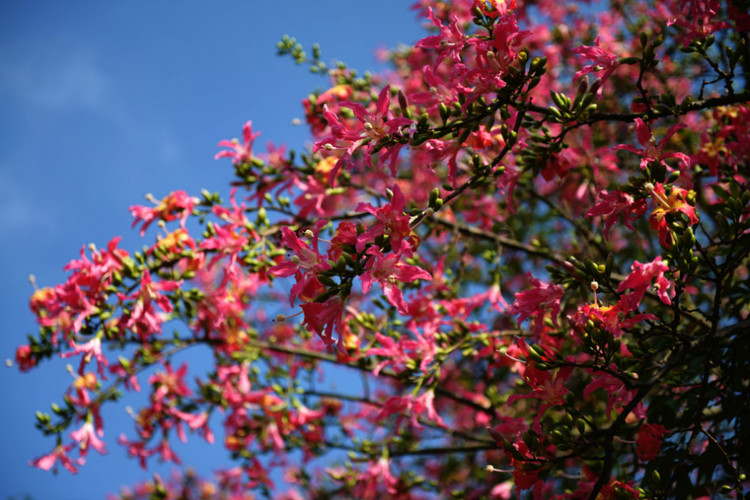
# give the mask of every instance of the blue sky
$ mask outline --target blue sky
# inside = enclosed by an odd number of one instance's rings
[[[130,227],[129,205],[143,203],[146,192],[161,197],[178,188],[197,195],[203,187],[227,195],[231,163],[213,160],[218,140],[240,136],[242,124],[250,118],[261,133],[259,145],[269,140],[298,149],[306,144],[305,128],[290,125],[293,118],[302,116],[300,99],[325,81],[285,58],[275,57],[275,45],[284,33],[295,37],[307,47],[320,42],[325,62],[341,60],[360,70],[378,69],[374,49],[413,42],[421,36],[418,23],[406,0],[286,2],[169,0],[55,2],[41,1],[0,3],[0,260],[5,266],[0,302],[3,321],[0,339],[0,359],[13,358],[16,346],[36,327],[28,308],[29,274],[34,274],[40,286],[53,285],[66,279],[62,267],[90,242],[103,247],[112,236],[123,235],[123,248],[135,249],[144,244]],[[14,368],[0,367],[3,430],[0,434],[0,500],[28,495],[37,500],[80,500],[104,498],[105,493],[149,477],[114,441],[120,432],[132,433],[132,425],[122,405],[105,413],[108,456],[90,455],[86,466],[74,477],[64,471],[57,476],[31,468],[27,461],[52,449],[54,441],[43,437],[33,428],[35,410],[48,411],[50,402],[58,401],[70,381],[63,362],[54,362],[23,376]],[[179,449],[185,462],[205,473],[228,462],[221,447],[191,446]]]

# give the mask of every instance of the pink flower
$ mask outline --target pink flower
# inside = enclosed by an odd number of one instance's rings
[[[158,447],[154,451],[159,453],[161,462],[172,462],[178,465],[181,465],[181,460],[177,454],[172,450],[167,439],[162,439]]]
[[[655,459],[661,446],[663,437],[667,430],[661,424],[656,424],[644,423],[639,429],[636,440],[636,452],[639,458],[644,461],[650,461]]]
[[[152,456],[156,453],[156,450],[150,450],[146,448],[146,442],[140,441],[128,441],[125,435],[121,434],[118,439],[119,444],[127,447],[128,455],[131,457],[137,457],[140,465],[145,471],[147,468],[146,459]]]
[[[241,145],[238,140],[223,140],[218,143],[218,147],[224,147],[229,149],[220,152],[215,155],[215,159],[226,157],[232,158],[233,165],[239,165],[244,163],[248,163],[254,158],[252,152],[252,146],[254,141],[261,133],[253,134],[251,121],[248,121],[243,127],[243,142]]]
[[[536,468],[530,469],[526,469],[525,465],[528,461],[516,458],[516,454],[511,454],[511,465],[513,468],[513,482],[521,491],[532,488],[542,480],[539,477],[540,469]],[[534,458],[528,447],[523,440],[519,432],[513,446],[517,453],[524,457],[530,459]]]
[[[715,22],[714,20],[721,11],[721,3],[717,0],[672,0],[666,3],[676,17],[667,22],[667,26],[676,25],[685,29],[686,33],[682,38],[684,45],[688,46],[692,40],[702,40],[716,31],[731,27],[727,22]],[[733,5],[730,1],[729,6]]]
[[[672,231],[666,217],[667,214],[678,215],[683,214],[689,225],[697,224],[699,220],[694,207],[687,202],[687,196],[692,192],[675,186],[671,186],[671,191],[668,197],[663,184],[657,182],[654,186],[648,182],[645,186],[646,190],[650,192],[656,203],[656,207],[649,218],[651,228],[658,231],[660,242],[663,247],[668,248],[672,243]]]
[[[25,372],[31,370],[36,364],[36,359],[33,357],[31,349],[29,345],[22,345],[17,348],[16,352],[15,359],[20,371]]]
[[[31,466],[37,467],[43,470],[50,470],[55,464],[59,460],[62,465],[70,472],[74,474],[78,472],[77,465],[80,466],[84,462],[82,458],[76,459],[75,460],[69,457],[67,453],[72,447],[72,445],[64,447],[62,444],[58,444],[54,450],[49,454],[35,459],[29,462]]]
[[[519,292],[514,295],[516,299],[507,311],[511,314],[519,314],[519,323],[534,315],[535,332],[540,333],[544,325],[544,319],[548,311],[550,311],[553,323],[557,326],[557,317],[560,312],[560,301],[564,293],[564,289],[557,285],[545,283],[529,275],[533,288],[529,290]]]
[[[410,339],[403,335],[397,342],[391,338],[375,332],[375,336],[382,346],[369,349],[367,355],[378,355],[384,358],[373,370],[373,374],[377,376],[383,368],[389,365],[394,365],[394,369],[398,372],[403,371],[411,360],[418,360],[421,356],[421,361],[419,365],[420,370],[425,371],[430,362],[434,359],[434,356],[437,349],[436,343],[415,332],[417,340]]]
[[[332,335],[334,327],[339,334],[338,345],[339,351],[345,354],[346,350],[343,342],[342,319],[344,304],[343,300],[339,296],[335,296],[321,303],[317,302],[311,302],[300,305],[305,315],[303,323],[311,330],[317,333],[328,346],[334,343]]]
[[[687,168],[690,164],[690,157],[683,153],[664,153],[663,151],[665,146],[676,132],[687,126],[683,124],[676,124],[669,128],[665,136],[661,141],[657,142],[653,136],[649,126],[640,118],[635,118],[635,127],[639,143],[644,147],[641,150],[631,145],[623,144],[614,146],[614,150],[626,150],[636,154],[641,157],[640,166],[643,169],[647,167],[650,162],[658,162],[667,167],[666,159],[672,158],[676,158]]]
[[[170,364],[166,363],[165,367],[166,371],[158,372],[148,378],[148,383],[155,387],[155,391],[153,395],[154,400],[159,402],[168,396],[179,396],[186,397],[192,394],[184,379],[187,372],[188,367],[187,363],[183,363],[177,371],[173,371]]]
[[[389,302],[397,308],[400,314],[407,314],[408,310],[403,298],[403,293],[395,281],[410,282],[420,279],[431,280],[432,276],[427,271],[415,266],[404,264],[399,262],[400,255],[385,256],[376,246],[371,246],[367,253],[370,257],[367,262],[366,271],[361,275],[362,289],[363,293],[367,293],[372,285],[373,281],[379,282],[383,292]]]
[[[139,292],[128,298],[133,298],[137,299],[128,314],[122,317],[124,328],[133,329],[140,337],[145,338],[149,335],[161,332],[161,325],[164,319],[164,315],[158,313],[154,307],[155,303],[165,314],[173,311],[172,305],[168,297],[159,292],[172,292],[181,286],[182,280],[172,281],[153,282],[149,271],[146,269],[141,280],[141,287]]]
[[[458,20],[456,16],[453,17],[449,26],[444,26],[440,20],[435,17],[433,10],[430,7],[426,15],[441,32],[437,35],[429,36],[422,39],[417,42],[416,47],[426,49],[432,49],[438,52],[437,64],[446,56],[450,55],[454,63],[461,63],[460,53],[466,43],[466,36],[463,34],[458,25]]]
[[[593,64],[586,66],[577,72],[574,76],[574,81],[589,73],[596,73],[600,78],[602,83],[597,90],[597,95],[601,97],[601,90],[605,81],[609,78],[619,64],[619,60],[617,56],[600,46],[600,37],[595,38],[595,46],[581,46],[573,50],[573,53],[581,55],[593,62]]]
[[[516,9],[516,0],[474,0],[473,5],[474,8],[478,8],[485,16],[492,18],[496,18],[499,16],[506,16],[508,12]]]
[[[613,191],[609,193],[605,190],[598,195],[602,201],[597,204],[586,212],[585,217],[605,216],[605,228],[604,235],[607,240],[611,228],[621,217],[629,229],[635,230],[632,223],[645,213],[646,207],[645,199],[636,200],[629,194],[618,191]]]
[[[153,207],[148,207],[135,205],[128,208],[134,218],[132,226],[135,227],[139,222],[143,222],[140,233],[142,237],[150,225],[156,220],[161,220],[169,222],[179,217],[181,227],[184,228],[187,219],[192,213],[199,200],[197,198],[188,196],[185,191],[174,191],[160,201]],[[148,200],[156,203],[156,201],[151,195],[147,195]]]
[[[632,296],[626,294],[617,304],[609,306],[599,305],[585,304],[579,307],[575,315],[571,319],[573,325],[583,331],[590,320],[596,325],[604,329],[616,338],[620,337],[629,329],[641,321],[658,319],[652,314],[636,314],[629,318],[625,318],[625,316],[638,308],[639,302],[635,301]]]
[[[404,214],[405,199],[397,183],[393,185],[393,197],[390,203],[378,208],[374,208],[371,204],[359,203],[355,210],[370,213],[376,217],[375,223],[364,233],[358,236],[355,250],[360,253],[364,250],[366,243],[374,241],[377,236],[389,235],[391,247],[395,253],[410,252],[410,248],[405,240],[411,233],[408,215]]]
[[[671,305],[671,301],[670,296],[675,295],[672,289],[672,282],[663,275],[669,270],[669,266],[658,256],[653,262],[642,264],[636,261],[632,264],[632,272],[618,285],[618,293],[630,288],[633,290],[629,295],[631,302],[636,305],[640,303],[646,291],[651,284],[652,280],[655,280],[655,286],[659,297],[662,302],[667,305]]]
[[[83,375],[85,366],[92,358],[96,360],[97,364],[97,370],[103,380],[107,378],[104,374],[103,366],[108,365],[108,359],[102,354],[101,345],[101,338],[96,336],[84,344],[80,345],[74,343],[72,339],[70,341],[70,346],[73,350],[66,353],[61,353],[60,358],[67,358],[78,354],[82,354],[78,373]]]
[[[105,454],[106,450],[105,445],[97,436],[92,422],[86,422],[82,427],[77,430],[72,432],[71,436],[78,444],[82,457],[86,456],[90,447],[92,447],[101,454]]]
[[[352,154],[362,148],[366,166],[372,167],[371,153],[381,139],[389,135],[399,133],[402,128],[414,122],[408,118],[393,118],[389,112],[390,98],[390,86],[386,86],[380,93],[376,103],[374,112],[370,112],[361,104],[348,101],[342,103],[341,106],[350,108],[359,122],[353,128],[349,128],[340,122],[337,116],[325,106],[323,112],[333,134],[317,142],[313,148],[313,153],[323,149],[330,151],[337,149],[344,151],[330,173],[329,182],[332,186],[337,175],[343,165],[352,161]],[[395,161],[403,144],[396,143],[384,149],[381,157],[390,159],[389,164],[392,175],[396,174]]]
[[[377,488],[378,483],[382,483],[389,494],[394,495],[398,493],[397,487],[398,481],[392,474],[390,471],[390,460],[386,458],[380,458],[379,460],[371,464],[367,470],[359,476],[357,482],[359,486],[371,485]]]
[[[542,404],[539,408],[536,414],[533,425],[533,429],[537,432],[541,434],[541,429],[540,420],[546,410],[552,406],[559,405],[564,403],[564,396],[570,392],[564,384],[568,381],[573,368],[569,366],[560,368],[554,378],[549,370],[541,370],[532,365],[527,365],[523,375],[524,380],[532,389],[531,393],[524,394],[512,394],[507,401],[508,406],[516,400],[529,398],[541,400]]]
[[[396,425],[397,429],[404,414],[409,414],[411,425],[421,430],[422,426],[417,419],[423,414],[427,417],[426,418],[440,426],[446,426],[441,417],[437,414],[434,405],[434,391],[429,390],[418,397],[411,395],[403,396],[392,396],[384,403],[380,411],[375,417],[375,421],[379,421],[391,415],[395,414],[399,415],[399,420]]]
[[[307,300],[315,299],[316,292],[322,292],[324,288],[317,278],[318,273],[332,269],[331,265],[325,257],[318,250],[319,235],[321,228],[327,224],[327,220],[318,220],[311,238],[310,247],[298,238],[296,234],[287,227],[282,228],[282,241],[288,249],[294,253],[290,259],[279,263],[269,269],[269,273],[274,276],[285,277],[294,275],[297,282],[290,290],[290,305],[294,306],[295,299],[300,295]]]
[[[428,86],[429,90],[426,90],[410,94],[410,100],[417,104],[421,104],[426,106],[428,113],[436,113],[441,103],[447,106],[451,106],[458,101],[458,86],[457,82],[449,82],[443,77],[436,76],[434,68],[429,65],[425,65],[422,69],[424,83]],[[450,75],[455,78],[455,73],[453,70]]]

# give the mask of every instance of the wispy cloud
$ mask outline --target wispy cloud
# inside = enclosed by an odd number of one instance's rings
[[[94,47],[72,46],[69,42],[61,41],[57,47],[49,39],[46,44],[23,45],[23,50],[8,41],[0,46],[0,97],[20,104],[27,115],[42,119],[50,114],[73,112],[85,112],[107,120],[111,125],[110,133],[131,144],[137,144],[150,151],[154,159],[167,164],[178,164],[181,160],[182,147],[170,124],[152,116],[141,116],[133,110],[144,108],[127,102],[129,93],[118,90],[117,75],[110,74],[101,63],[102,57]]]
[[[33,200],[33,195],[18,182],[7,174],[10,170],[7,165],[0,164],[0,233],[11,233],[26,228],[33,228],[46,231],[51,230],[55,227],[54,214],[45,214]]]
[[[91,55],[82,50],[67,54],[64,58],[37,57],[33,54],[21,61],[5,59],[0,65],[0,79],[8,91],[31,105],[43,108],[60,110],[78,108],[100,111],[106,102],[106,95],[110,84],[105,74],[96,66]]]

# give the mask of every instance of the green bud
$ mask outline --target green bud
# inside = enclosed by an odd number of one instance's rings
[[[446,123],[448,119],[450,116],[450,112],[445,104],[446,103],[441,102],[439,105],[439,112],[443,123]]]
[[[578,419],[576,423],[577,428],[580,434],[583,435],[585,434],[586,426],[586,422],[582,419]]]
[[[429,205],[430,207],[434,206],[439,198],[440,192],[439,188],[436,187],[431,190],[429,197]]]
[[[514,131],[509,131],[508,137],[506,141],[508,145],[512,146],[516,142],[517,138],[517,133]]]

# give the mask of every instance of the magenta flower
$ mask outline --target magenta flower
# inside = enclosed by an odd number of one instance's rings
[[[443,419],[437,414],[434,405],[434,391],[430,390],[417,397],[413,395],[401,396],[392,396],[384,403],[380,411],[375,417],[375,421],[379,421],[391,415],[396,414],[400,420],[408,413],[412,426],[418,429],[423,428],[418,420],[420,416],[424,414],[427,420],[434,422],[440,426],[445,426]],[[397,429],[399,424],[397,423]]]
[[[81,453],[81,457],[86,457],[88,450],[91,447],[101,454],[106,454],[106,449],[105,444],[99,439],[92,423],[93,422],[86,422],[82,427],[77,430],[72,432],[71,436],[77,443]]]
[[[367,253],[370,257],[367,262],[365,273],[361,274],[362,290],[366,294],[372,286],[373,281],[377,281],[381,286],[383,293],[391,304],[396,307],[400,314],[407,314],[408,310],[401,291],[396,282],[411,282],[419,279],[432,280],[432,276],[426,271],[416,266],[404,264],[399,262],[400,255],[385,256],[378,247],[372,246]]]
[[[97,369],[102,379],[107,379],[104,373],[103,366],[108,365],[108,359],[102,354],[101,345],[101,338],[97,336],[83,344],[76,344],[70,338],[70,347],[74,350],[65,353],[61,353],[59,357],[66,358],[76,355],[82,354],[78,374],[83,375],[85,366],[92,358],[96,360],[97,364]]]
[[[702,40],[713,33],[720,30],[731,27],[729,23],[714,20],[721,13],[721,2],[718,0],[672,0],[665,3],[675,16],[667,22],[667,26],[677,25],[685,29],[685,35],[681,37],[685,46],[689,45],[693,40]],[[729,1],[730,9],[733,4]]]
[[[636,200],[629,194],[618,191],[607,192],[607,190],[600,192],[599,196],[602,201],[597,204],[586,212],[585,217],[605,216],[605,226],[604,237],[608,240],[610,228],[621,218],[629,229],[635,230],[632,223],[645,213],[646,207],[645,199]]]
[[[137,205],[129,207],[129,210],[134,219],[132,225],[134,228],[139,222],[143,222],[140,232],[142,237],[150,225],[156,220],[161,220],[168,222],[175,220],[179,217],[181,227],[184,228],[188,217],[192,214],[195,206],[199,201],[197,198],[188,196],[187,192],[179,190],[171,193],[161,200],[153,207],[149,207]],[[148,200],[156,203],[156,201],[151,195],[147,195]]]
[[[368,355],[378,355],[384,358],[373,370],[373,374],[377,376],[383,368],[389,365],[393,365],[395,371],[400,372],[407,368],[409,361],[421,359],[419,366],[419,370],[426,371],[428,365],[433,361],[437,348],[436,342],[425,337],[414,331],[416,340],[403,336],[397,341],[389,337],[376,333],[375,335],[382,347],[378,347],[372,348],[367,351]]]
[[[671,158],[677,158],[687,168],[690,164],[690,158],[687,154],[677,152],[667,153],[663,152],[665,146],[673,135],[681,129],[687,126],[683,124],[676,124],[669,128],[665,136],[661,141],[657,142],[653,136],[649,126],[640,118],[635,118],[635,127],[639,143],[644,147],[639,149],[631,145],[621,144],[614,146],[614,150],[627,150],[641,157],[640,166],[643,169],[647,167],[650,162],[658,162],[668,167],[665,160]]]
[[[295,300],[299,295],[310,300],[314,298],[313,294],[316,289],[321,291],[322,287],[317,277],[318,273],[332,269],[331,265],[325,257],[318,250],[319,235],[321,228],[328,223],[324,220],[318,220],[309,246],[299,239],[296,234],[287,227],[282,227],[282,240],[286,247],[294,253],[290,259],[279,263],[269,269],[269,273],[274,276],[285,277],[294,275],[297,282],[290,290],[290,305],[294,306]]]
[[[658,231],[660,242],[663,247],[668,248],[672,243],[672,229],[666,218],[667,213],[675,215],[682,213],[687,219],[690,225],[698,224],[699,220],[694,207],[689,204],[686,199],[691,192],[675,186],[671,186],[671,193],[667,196],[663,183],[657,183],[654,185],[648,183],[644,186],[654,199],[656,203],[656,206],[649,218],[651,228]]]
[[[639,428],[636,440],[636,452],[639,458],[644,461],[649,461],[653,460],[658,456],[658,452],[661,446],[663,437],[667,430],[662,425],[658,424],[645,423]]]
[[[25,372],[30,370],[35,366],[37,362],[32,353],[30,345],[22,345],[17,348],[16,352],[15,359],[20,371]]]
[[[359,203],[355,210],[370,213],[376,217],[375,223],[364,233],[358,236],[356,247],[356,252],[362,252],[367,243],[371,243],[379,236],[386,235],[390,237],[391,247],[396,254],[412,251],[405,239],[411,234],[411,229],[408,216],[404,213],[405,199],[397,183],[393,185],[393,197],[390,203],[378,208],[373,207],[370,203]]]
[[[416,47],[426,49],[432,49],[438,52],[437,64],[446,56],[450,55],[454,63],[461,63],[460,54],[466,43],[466,37],[459,27],[457,17],[454,15],[449,26],[444,26],[440,20],[435,17],[433,10],[429,7],[427,16],[440,31],[438,35],[429,36],[422,39],[417,42]]]
[[[519,292],[515,294],[515,300],[508,310],[511,315],[519,314],[519,323],[532,316],[534,317],[535,332],[540,333],[544,325],[544,319],[548,311],[551,312],[551,318],[554,324],[557,325],[557,317],[560,312],[560,301],[564,293],[564,289],[557,285],[545,283],[529,275],[533,288],[529,290]]]
[[[316,332],[327,345],[331,346],[334,342],[332,335],[334,327],[339,334],[338,343],[339,352],[346,353],[346,349],[343,342],[342,321],[344,302],[340,297],[335,296],[321,303],[317,302],[309,302],[301,305],[304,315],[304,319],[303,323],[307,326],[309,330]]]
[[[600,37],[595,38],[595,46],[581,46],[573,50],[573,53],[581,55],[593,62],[593,63],[576,72],[574,76],[574,81],[589,73],[595,73],[601,80],[601,84],[597,90],[597,95],[601,97],[601,90],[604,83],[611,75],[619,64],[619,59],[615,54],[600,46]]]
[[[184,379],[187,372],[188,367],[187,363],[183,363],[177,371],[173,371],[170,364],[166,363],[165,367],[166,371],[159,372],[149,377],[147,382],[156,388],[153,394],[154,401],[161,402],[166,396],[178,396],[185,397],[190,396],[192,392],[187,385]]]
[[[663,275],[669,270],[669,266],[658,256],[653,262],[641,264],[636,260],[632,265],[632,272],[622,281],[618,287],[618,292],[621,292],[629,288],[633,290],[629,295],[632,303],[636,305],[640,303],[647,289],[651,286],[651,282],[655,280],[654,286],[657,290],[658,295],[661,301],[667,305],[671,305],[671,301],[670,297],[674,295],[674,291],[670,290],[674,284]]]
[[[332,186],[337,175],[343,165],[351,162],[353,152],[362,149],[366,166],[372,167],[371,153],[380,140],[391,134],[398,133],[402,127],[411,125],[413,121],[406,118],[393,118],[389,112],[390,98],[390,86],[386,86],[380,93],[376,103],[374,112],[370,112],[361,104],[348,101],[343,102],[340,106],[350,108],[359,122],[353,128],[349,128],[340,122],[337,116],[324,105],[323,113],[331,129],[332,135],[322,139],[313,146],[313,153],[323,149],[328,151],[337,150],[343,150],[342,154],[330,173],[329,182]],[[396,173],[395,161],[403,144],[397,143],[383,149],[381,156],[388,159],[392,175]]]
[[[159,292],[172,292],[182,285],[182,280],[174,281],[153,282],[149,272],[146,268],[142,278],[140,291],[126,298],[137,299],[130,312],[122,317],[123,326],[134,331],[144,339],[149,335],[161,332],[161,324],[169,313],[173,310],[172,305],[168,297]],[[162,310],[164,314],[160,313],[155,309],[154,303]]]
[[[252,146],[254,141],[261,133],[253,134],[251,121],[247,121],[243,127],[243,142],[241,145],[238,140],[223,140],[218,143],[218,147],[224,147],[229,149],[220,152],[215,155],[215,159],[225,157],[232,158],[233,165],[239,165],[244,163],[248,163],[254,158],[252,152]]]
[[[554,378],[551,371],[545,370],[540,370],[533,366],[527,365],[523,375],[524,380],[532,389],[531,393],[523,394],[512,394],[508,399],[506,404],[510,405],[515,401],[521,399],[539,399],[542,403],[537,412],[532,427],[535,431],[541,434],[541,429],[540,420],[546,410],[553,406],[559,405],[564,403],[564,398],[570,391],[565,385],[569,378],[573,368],[569,366],[560,368]]]
[[[37,458],[29,462],[31,466],[37,467],[43,470],[50,470],[55,464],[59,460],[62,465],[70,472],[74,474],[78,472],[78,468],[76,466],[82,465],[84,461],[82,458],[74,459],[70,458],[67,453],[72,447],[72,445],[64,447],[62,444],[58,444],[52,452],[47,455]]]

